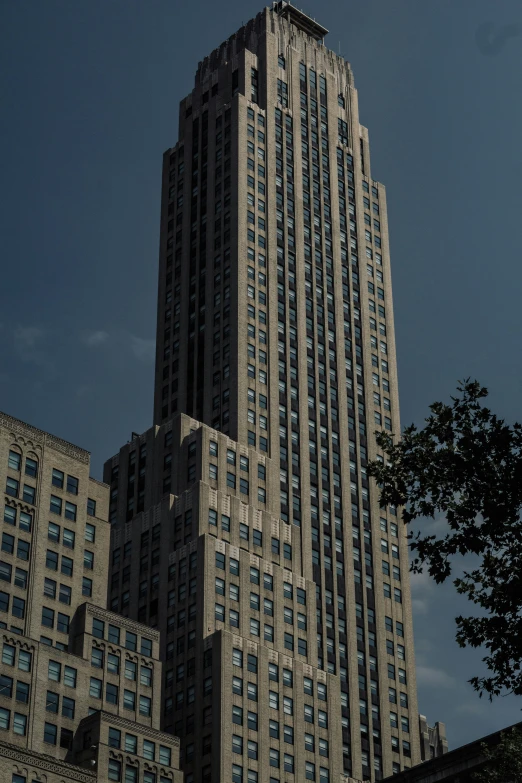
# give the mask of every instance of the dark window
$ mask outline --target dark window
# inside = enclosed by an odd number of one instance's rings
[[[63,490],[64,482],[64,473],[57,469],[53,469],[52,474],[52,485],[57,487]]]
[[[70,750],[72,749],[74,735],[73,731],[62,727],[60,733],[60,747]]]
[[[62,699],[62,716],[72,719],[74,719],[75,713],[75,700],[64,696]]]
[[[132,651],[137,651],[137,635],[133,633],[126,631],[126,642],[125,647]]]
[[[41,625],[48,627],[54,627],[54,611],[46,607],[42,607],[42,616]]]
[[[94,618],[93,617],[92,628],[92,634],[94,637],[104,639],[105,633],[105,625],[104,621]]]
[[[16,701],[26,704],[29,703],[30,686],[28,683],[17,681],[16,690]]]
[[[121,744],[121,731],[111,727],[109,730],[109,739],[108,743],[110,747],[120,748]]]
[[[56,692],[47,691],[46,702],[46,711],[54,713],[58,713],[59,705],[59,694],[55,693]]]
[[[30,485],[24,484],[23,487],[23,499],[24,501],[33,505],[35,504],[36,489]]]
[[[63,556],[62,556],[61,563],[61,573],[67,576],[72,576],[73,572],[73,559]]]
[[[15,541],[14,536],[3,532],[2,537],[2,543],[1,547],[2,551],[4,551],[9,554],[13,554],[14,550],[14,543]]]
[[[55,724],[47,723],[47,721],[44,725],[44,742],[49,744],[56,745],[57,741],[57,727]]]
[[[12,698],[13,683],[13,679],[4,675],[0,675],[0,696],[7,698]]]
[[[17,557],[28,562],[29,558],[30,548],[30,544],[26,541],[18,540],[17,545]]]
[[[21,457],[20,453],[10,450],[8,458],[8,467],[13,470],[20,471],[21,465]]]
[[[77,517],[77,505],[66,501],[65,506],[65,517],[72,521],[76,521]]]
[[[12,615],[17,617],[23,619],[25,615],[25,600],[22,599],[15,596],[13,596],[12,603]]]
[[[16,480],[8,477],[6,481],[6,486],[5,493],[13,497],[17,497],[19,490],[19,482]]]

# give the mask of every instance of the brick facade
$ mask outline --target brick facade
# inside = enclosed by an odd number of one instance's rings
[[[108,524],[109,487],[89,477],[89,453],[6,415],[0,413],[0,484],[4,492],[1,514],[0,591],[0,783],[27,783],[34,780],[60,781],[67,780],[91,781],[124,780],[128,783],[182,783],[179,769],[179,739],[158,731],[160,723],[162,674],[159,632],[104,609],[106,604],[110,528]],[[116,742],[112,728],[121,733],[120,748]]]

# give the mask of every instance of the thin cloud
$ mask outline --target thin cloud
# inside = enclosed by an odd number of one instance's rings
[[[81,339],[84,344],[91,347],[95,347],[106,343],[109,338],[109,334],[107,332],[100,330],[96,331],[92,331],[83,333]]]
[[[135,359],[141,362],[150,363],[154,361],[155,357],[155,340],[142,338],[125,331],[109,332],[102,330],[83,331],[80,336],[81,342],[88,347],[95,348],[106,345],[113,349],[129,351]]]
[[[412,600],[412,609],[417,614],[427,614],[429,610],[429,604],[434,587],[434,582],[426,570],[421,573],[410,573],[410,581]]]
[[[419,594],[423,594],[430,593],[433,589],[435,584],[433,579],[425,569],[422,573],[410,573],[410,582],[412,593],[416,596]]]
[[[455,679],[441,669],[437,669],[433,667],[425,666],[420,665],[416,667],[417,677],[417,683],[419,684],[436,687],[449,688],[454,688],[455,684]]]
[[[37,327],[26,327],[18,326],[14,331],[14,337],[15,343],[18,347],[27,349],[32,348],[40,341],[44,334],[43,330]]]
[[[426,638],[415,639],[415,653],[417,661],[420,662],[421,656],[431,653],[433,649],[432,643]]]
[[[131,351],[138,360],[146,362],[153,362],[155,358],[156,345],[154,339],[146,339],[130,335],[130,343]]]
[[[42,366],[46,365],[50,366],[50,362],[41,346],[45,336],[45,331],[38,327],[27,327],[18,325],[14,330],[12,335],[15,352],[22,361],[36,364]]]
[[[458,705],[455,710],[458,714],[459,713],[467,715],[481,716],[485,714],[486,710],[486,706],[484,703],[477,700],[476,702],[471,702]]]

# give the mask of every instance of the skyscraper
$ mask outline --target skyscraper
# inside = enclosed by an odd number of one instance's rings
[[[284,1],[263,10],[198,65],[193,92],[180,102],[178,142],[164,154],[162,194],[154,427],[131,440],[105,467],[105,481],[111,484],[112,560],[110,608],[160,628],[165,672],[162,728],[180,736],[185,783],[276,783],[297,780],[379,779],[420,761],[420,752],[407,546],[395,508],[379,508],[378,489],[367,480],[366,462],[379,456],[373,434],[379,429],[400,432],[385,188],[372,178],[367,130],[359,122],[357,97],[350,65],[323,44],[327,29]]]

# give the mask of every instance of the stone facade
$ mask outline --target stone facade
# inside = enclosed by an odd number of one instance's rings
[[[290,528],[273,515],[279,498],[268,458],[181,414],[166,425],[154,428],[121,449],[119,456],[106,464],[105,475],[119,493],[113,495],[124,519],[128,503],[129,465],[144,479],[146,511],[113,528],[109,606],[160,628],[162,641],[161,657],[165,664],[163,729],[183,734],[185,773],[197,780],[226,780],[230,776],[232,752],[231,737],[244,742],[244,755],[250,752],[250,772],[268,780],[270,751],[277,750],[281,767],[285,763],[304,779],[306,761],[328,770],[336,781],[341,771],[329,749],[342,741],[339,719],[342,698],[337,678],[318,668],[317,646],[309,640],[316,638],[316,585],[292,569],[293,560],[302,560],[299,545],[293,547]],[[166,456],[173,491],[180,494],[164,496],[161,479]],[[307,734],[315,744],[313,752],[304,753],[297,740]],[[268,493],[262,504],[256,497],[260,485]],[[248,495],[241,479],[248,474]]]
[[[304,779],[309,764],[327,771],[333,781],[342,774],[342,759],[331,749],[343,747],[342,717],[352,709],[358,715],[359,703],[350,701],[343,683],[361,674],[364,647],[359,640],[365,627],[363,594],[352,595],[339,579],[335,596],[333,576],[326,575],[322,596],[316,582],[301,575],[303,560],[313,557],[311,542],[305,540],[277,516],[279,501],[278,476],[272,460],[181,413],[163,425],[156,426],[129,442],[105,465],[104,480],[111,484],[112,507],[118,518],[112,525],[109,604],[110,608],[160,629],[162,642],[160,655],[165,668],[162,728],[182,737],[182,764],[188,780],[224,780],[242,761],[234,758],[231,736],[243,740],[245,757],[252,742],[248,771],[262,781],[277,780],[270,766],[270,751],[278,751],[281,768],[286,754],[297,775]],[[347,644],[347,672],[336,675],[320,664],[320,649],[316,642],[322,630],[323,599],[326,625],[333,648]],[[378,653],[371,660],[375,690],[387,688],[388,669],[378,660]],[[139,492],[144,511],[134,514]],[[283,740],[285,725],[293,746]],[[351,621],[348,606],[355,603]],[[410,672],[403,663],[406,683]]]
[[[3,414],[0,420],[0,480],[5,490],[0,558],[4,568],[1,589],[9,594],[9,605],[1,617],[6,628],[38,640],[43,637],[60,648],[67,649],[69,624],[78,606],[87,600],[101,606],[105,605],[105,597],[110,528],[107,523],[108,509],[108,492],[106,487],[89,476],[89,453]]]
[[[179,771],[179,739],[158,731],[160,723],[162,673],[159,632],[106,610],[110,526],[108,522],[109,487],[89,477],[89,453],[0,413],[0,483],[4,489],[0,567],[0,783],[27,783],[34,780],[59,781],[70,780],[89,781],[124,780],[128,783],[181,783],[182,775]]]
[[[126,445],[105,467],[105,481],[111,485],[110,521],[113,525],[110,606],[161,629],[166,658],[163,727],[179,735],[186,781],[291,781],[292,768],[322,783],[342,776],[376,780],[421,761],[406,535],[394,508],[379,509],[378,490],[366,477],[367,460],[378,457],[374,430],[400,431],[391,277],[385,187],[372,177],[368,131],[359,121],[357,94],[350,65],[324,45],[325,27],[282,1],[262,11],[198,64],[193,91],[180,103],[178,142],[165,153],[163,164],[154,417],[155,426]],[[224,649],[229,633],[243,640],[243,651],[255,644],[258,662],[274,654],[292,659],[294,715],[272,711],[265,669],[259,669],[259,726],[272,719],[288,726],[287,740],[249,728],[245,718],[230,731],[234,692],[217,649]],[[250,567],[275,584],[306,585],[306,627],[294,599],[250,585]],[[327,677],[329,727],[317,725],[317,684]],[[311,667],[312,694],[301,690],[301,667]],[[313,731],[303,730],[304,706],[314,709]],[[201,721],[209,727],[201,739],[194,731]],[[212,691],[204,685],[212,673]]]
[[[0,419],[0,480],[6,480],[0,593],[7,677],[0,699],[6,739],[0,750],[9,761],[0,772],[8,783],[69,779],[77,769],[79,780],[170,781],[192,783],[287,783],[304,780],[331,783],[382,779],[421,761],[406,537],[395,508],[379,508],[378,489],[367,481],[366,462],[379,457],[374,430],[400,430],[385,187],[371,177],[368,131],[360,123],[351,66],[324,45],[325,28],[284,1],[262,11],[198,65],[193,92],[180,102],[179,141],[164,154],[160,248],[154,427],[133,437],[104,467],[104,485],[89,478],[89,454],[6,416]],[[18,661],[27,667],[17,692]]]
[[[419,714],[419,731],[421,742],[421,757],[423,761],[440,756],[448,752],[448,743],[446,737],[446,731],[445,724],[437,721],[433,727],[429,726],[425,716]]]

